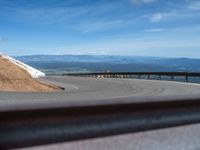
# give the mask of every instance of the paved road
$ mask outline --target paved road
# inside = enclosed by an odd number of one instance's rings
[[[19,109],[23,109],[23,107],[33,108],[38,107],[49,107],[49,105],[53,107],[58,106],[89,105],[94,105],[107,103],[127,103],[133,101],[135,102],[160,100],[164,99],[167,100],[185,98],[195,98],[200,97],[200,85],[194,84],[159,81],[153,81],[130,79],[100,79],[90,78],[68,77],[46,77],[41,80],[64,87],[66,91],[61,91],[53,93],[26,93],[0,92],[0,110]],[[167,129],[144,132],[133,134],[128,134],[104,138],[100,138],[88,140],[43,146],[30,148],[33,149],[38,149],[42,150],[53,149],[80,150],[102,150],[106,149],[113,150],[122,150],[120,149],[129,150],[179,150],[200,150],[200,124],[185,126]]]
[[[13,109],[33,108],[44,107],[53,107],[81,105],[93,105],[113,103],[121,103],[149,101],[158,101],[161,99],[168,100],[172,99],[191,98],[200,97],[200,85],[196,84],[182,83],[160,81],[129,79],[113,79],[109,78],[105,79],[73,77],[47,77],[40,79],[44,82],[49,82],[60,86],[65,88],[65,91],[62,91],[50,93],[24,93],[4,92],[0,92],[0,110]]]

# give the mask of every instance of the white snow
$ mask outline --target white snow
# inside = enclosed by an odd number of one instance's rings
[[[37,78],[45,76],[45,73],[42,72],[30,66],[15,59],[2,53],[0,53],[0,56],[5,59],[6,59],[15,64],[23,69],[25,69],[33,78]]]

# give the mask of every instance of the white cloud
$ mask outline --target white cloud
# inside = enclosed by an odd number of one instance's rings
[[[155,15],[151,16],[150,21],[153,22],[157,22],[161,21],[164,17],[163,14],[159,13],[156,13],[158,14],[153,14]]]
[[[0,43],[2,43],[6,41],[7,40],[3,37],[0,37]]]
[[[157,1],[155,0],[130,0],[131,3],[136,4],[142,3],[147,4],[152,3]]]
[[[180,7],[177,9],[172,9],[171,11],[165,12],[159,12],[152,15],[149,15],[147,16],[150,21],[151,22],[153,23],[162,21],[163,20],[173,20],[177,19],[175,20],[194,18],[200,17],[200,2],[196,2],[194,3],[190,3],[187,5],[183,5],[185,6]]]
[[[124,11],[120,11],[123,12],[119,14],[117,18],[109,14],[117,13],[117,12],[120,8],[124,10],[123,2],[119,1],[115,1],[117,2],[110,2],[104,3],[97,5],[85,5],[71,6],[69,7],[64,5],[62,6],[51,7],[47,9],[43,6],[33,7],[13,7],[9,6],[1,10],[1,4],[0,7],[0,17],[8,18],[12,20],[22,22],[39,25],[53,25],[55,24],[62,28],[84,32],[84,33],[89,32],[105,30],[118,27],[123,23],[123,18],[122,19],[119,17],[129,15]]]
[[[195,10],[200,10],[200,1],[196,1],[191,3],[188,5],[189,10],[190,9]]]
[[[174,3],[170,3],[169,8],[171,9],[161,11],[154,14],[147,15],[147,17],[149,20],[149,21],[153,23],[158,22],[165,20],[179,20],[184,19],[185,21],[186,17],[188,19],[192,18],[196,18],[200,17],[200,1],[190,0],[185,0],[185,3],[178,5]]]
[[[84,29],[84,33],[95,31],[103,30],[107,30],[111,28],[117,27],[123,24],[123,20],[109,20],[111,21],[107,20],[100,20],[89,24],[88,23],[84,24],[79,24],[81,25],[80,29],[81,27],[83,31]]]
[[[156,32],[163,32],[164,30],[165,29],[158,28],[154,28],[152,29],[146,29],[143,31],[148,32],[153,32],[151,33]]]
[[[144,4],[145,3],[151,3],[157,1],[155,0],[142,0]]]

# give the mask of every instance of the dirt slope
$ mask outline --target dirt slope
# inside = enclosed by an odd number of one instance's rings
[[[59,89],[55,86],[45,84],[38,81],[32,78],[30,74],[25,70],[16,65],[8,60],[0,56],[0,91],[7,91],[26,92],[49,92],[54,91]]]

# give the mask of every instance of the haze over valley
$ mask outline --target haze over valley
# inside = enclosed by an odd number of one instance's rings
[[[76,72],[106,72],[104,71],[119,72],[162,72],[199,72],[200,70],[200,59],[186,58],[173,58],[153,57],[131,56],[125,56],[105,55],[31,55],[27,56],[20,56],[14,57],[17,59],[34,67],[43,71],[48,74],[58,74]]]

